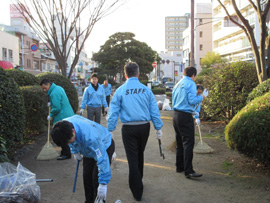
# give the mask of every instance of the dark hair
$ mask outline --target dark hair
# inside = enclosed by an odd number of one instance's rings
[[[44,84],[47,85],[52,83],[47,79],[43,79],[40,83],[40,87],[41,86]]]
[[[203,92],[204,88],[203,85],[199,84],[197,84],[197,90],[202,90]]]
[[[189,66],[190,67],[186,67],[184,70],[184,75],[190,77],[194,76],[192,75],[196,76],[197,74],[197,69],[195,67]]]
[[[91,79],[94,77],[98,78],[97,74],[95,73],[94,73],[90,76],[90,80]]]
[[[72,123],[68,121],[62,120],[63,121],[58,121],[53,127],[50,134],[51,134],[53,141],[59,146],[66,145],[71,138],[73,137],[73,132],[71,131],[75,128],[74,127]]]
[[[137,76],[137,75],[139,72],[139,67],[137,63],[133,62],[131,62],[127,63],[124,67],[124,71],[128,78]]]

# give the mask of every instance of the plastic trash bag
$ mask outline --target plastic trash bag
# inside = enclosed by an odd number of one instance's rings
[[[40,202],[40,188],[36,183],[36,175],[27,169],[25,168],[24,168],[19,162],[17,167],[11,164],[12,163],[1,163],[0,166],[0,202],[29,203],[36,203]]]
[[[162,110],[167,111],[168,111],[172,110],[170,106],[170,100],[166,98],[165,97],[164,102]]]
[[[159,110],[162,110],[163,106],[163,102],[162,101],[158,101],[157,103]]]

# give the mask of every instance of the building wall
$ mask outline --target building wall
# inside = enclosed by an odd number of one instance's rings
[[[182,50],[183,42],[183,36],[182,34],[184,30],[188,27],[188,24],[190,16],[191,15],[187,14],[184,16],[171,16],[165,17],[165,48],[169,51],[180,51]]]
[[[13,65],[13,67],[15,67],[19,65],[19,38],[16,36],[6,32],[0,31],[0,60],[7,61],[11,62]],[[3,56],[3,49],[7,50],[6,51],[6,56],[7,57]]]

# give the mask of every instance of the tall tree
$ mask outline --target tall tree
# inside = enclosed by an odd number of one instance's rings
[[[78,62],[80,54],[88,37],[89,37],[96,23],[104,17],[114,11],[114,8],[118,6],[122,0],[13,0],[16,4],[17,9],[18,9],[30,26],[43,42],[47,42],[49,45],[48,49],[52,51],[58,64],[59,68],[64,76],[71,77],[74,68]],[[70,56],[72,48],[75,46],[75,56],[71,64],[69,73],[67,73],[67,61]]]
[[[207,52],[207,53],[201,60],[201,65],[202,69],[205,69],[213,67],[216,64],[218,64],[224,61],[219,54],[220,53],[212,52]]]
[[[130,61],[134,61],[139,65],[140,69],[140,74],[144,75],[145,74],[149,73],[153,70],[152,63],[157,60],[160,60],[156,51],[155,51],[145,43],[134,39],[135,35],[129,32],[119,32],[112,35],[108,39],[98,52],[93,54],[93,60],[99,63],[99,67],[103,69],[107,74],[114,75],[120,72],[120,77],[122,80],[123,72],[123,68],[125,64]]]
[[[230,21],[231,21],[242,29],[246,35],[250,43],[252,50],[254,54],[257,73],[258,78],[260,83],[261,83],[270,77],[270,34],[269,29],[270,31],[270,24],[267,20],[267,15],[269,15],[270,1],[252,0],[248,0],[258,19],[260,27],[260,43],[257,45],[253,30],[253,27],[249,23],[249,22],[243,15],[240,10],[240,7],[237,5],[235,0],[230,0],[231,3],[234,9],[234,13],[229,13],[229,11],[221,0],[217,0],[222,7],[225,11]],[[236,20],[236,19],[232,16],[236,14],[241,23]],[[268,59],[266,63],[266,55]],[[262,6],[262,1],[263,3],[264,6]],[[268,27],[266,26],[268,22]],[[269,22],[269,17],[268,20]]]

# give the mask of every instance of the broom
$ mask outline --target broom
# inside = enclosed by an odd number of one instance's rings
[[[43,147],[37,158],[37,160],[49,160],[54,159],[59,156],[59,154],[55,149],[51,143],[49,137],[50,139],[50,120],[48,120],[48,131],[47,142]],[[49,115],[50,113],[51,108],[49,106]]]
[[[202,141],[202,137],[200,127],[200,125],[196,125],[198,126],[199,135],[200,137],[200,141],[194,148],[194,152],[198,154],[206,154],[213,153],[214,151],[211,147],[204,142]]]

